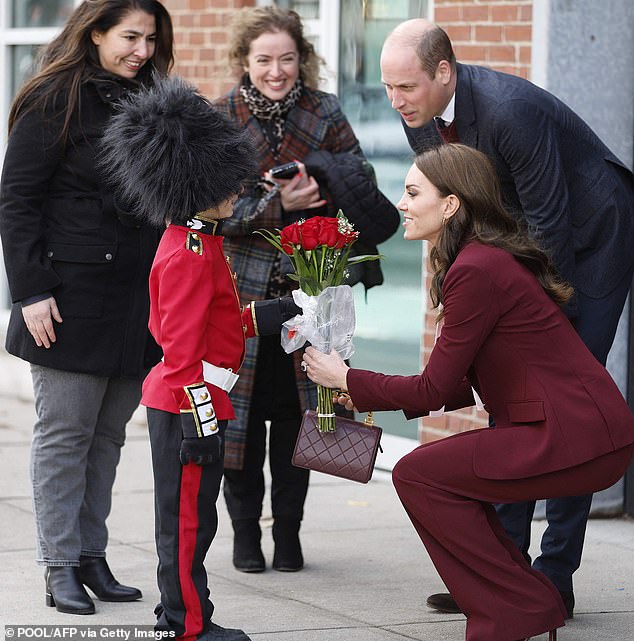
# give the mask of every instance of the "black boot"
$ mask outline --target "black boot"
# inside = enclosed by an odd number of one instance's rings
[[[242,630],[238,629],[224,628],[213,623],[211,623],[210,628],[207,632],[198,638],[198,641],[252,641]]]
[[[295,572],[301,570],[304,564],[299,536],[299,532],[301,520],[291,517],[285,517],[282,516],[274,518],[274,522],[272,530],[275,544],[273,563],[272,566],[274,570],[285,572]]]
[[[261,531],[258,519],[240,519],[231,521],[234,531],[233,564],[236,569],[243,572],[252,573],[258,573],[265,571],[265,560],[260,546],[261,536]]]
[[[85,615],[95,613],[94,603],[84,588],[77,575],[78,568],[70,566],[49,566],[46,570],[46,606],[55,607],[58,611],[63,613]]]
[[[113,575],[104,557],[97,557],[81,556],[77,575],[80,581],[89,588],[101,601],[114,602],[123,602],[134,601],[142,598],[142,594],[140,590],[134,587],[126,586],[119,583]]]

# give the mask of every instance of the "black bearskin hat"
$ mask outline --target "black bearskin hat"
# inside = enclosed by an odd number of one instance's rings
[[[221,114],[193,87],[178,77],[156,79],[154,86],[132,93],[123,100],[104,131],[99,162],[106,179],[113,186],[118,201],[142,220],[156,226],[162,226],[168,221],[181,225],[195,214],[216,206],[228,198],[240,192],[245,179],[257,172],[253,147],[244,128]]]

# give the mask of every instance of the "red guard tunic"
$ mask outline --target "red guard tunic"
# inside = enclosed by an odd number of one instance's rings
[[[250,305],[242,312],[236,287],[236,278],[223,251],[223,238],[176,225],[169,225],[162,238],[150,275],[150,331],[164,352],[164,360],[154,367],[144,382],[142,404],[148,407],[178,414],[182,410],[190,410],[192,406],[185,388],[203,383],[203,361],[237,372],[243,362],[245,351],[245,338],[256,335]],[[232,406],[227,392],[206,382],[217,420],[235,419]]]

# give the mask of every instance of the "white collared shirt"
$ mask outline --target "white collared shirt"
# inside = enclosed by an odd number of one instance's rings
[[[450,101],[440,117],[444,122],[445,126],[449,126],[453,121],[455,117],[455,91]]]

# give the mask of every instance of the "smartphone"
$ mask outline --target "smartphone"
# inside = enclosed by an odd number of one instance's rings
[[[270,176],[274,179],[289,179],[296,175],[299,171],[299,166],[296,161],[292,161],[292,162],[277,166],[273,167],[270,171]]]

